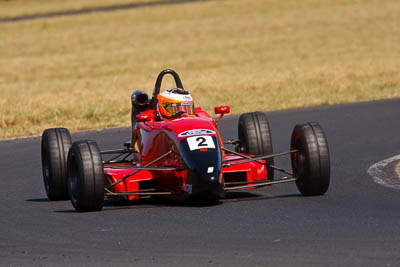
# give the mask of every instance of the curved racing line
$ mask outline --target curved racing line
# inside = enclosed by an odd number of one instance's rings
[[[368,174],[373,178],[374,182],[383,186],[390,188],[400,189],[400,155],[397,155],[392,157],[376,163],[371,166],[367,171]],[[395,161],[399,161],[393,168],[393,173],[389,172],[385,169],[387,166]]]

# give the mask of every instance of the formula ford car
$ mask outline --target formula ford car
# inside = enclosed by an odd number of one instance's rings
[[[177,88],[183,89],[182,83],[176,71],[167,69],[161,72],[157,78],[152,98],[142,91],[135,91],[132,95],[132,140],[124,143],[123,149],[100,151],[96,142],[87,140],[72,143],[69,131],[64,128],[51,128],[44,131],[42,137],[42,165],[45,189],[49,200],[70,199],[75,209],[79,211],[97,211],[102,209],[105,197],[133,200],[150,196],[164,196],[171,199],[182,200],[193,198],[201,200],[206,199],[218,200],[229,190],[252,189],[264,186],[289,182],[295,182],[300,192],[305,196],[322,195],[327,191],[330,180],[330,162],[327,142],[323,130],[316,122],[296,125],[292,133],[289,152],[273,153],[269,123],[264,113],[259,112],[242,114],[239,119],[238,128],[238,139],[223,141],[217,126],[219,120],[230,110],[228,106],[215,107],[215,112],[219,117],[213,118],[199,107],[193,108],[193,114],[189,115],[180,111],[177,116],[165,119],[161,118],[157,107],[162,79],[167,74],[173,75]],[[292,170],[285,170],[274,165],[274,157],[290,155]],[[274,171],[278,171],[288,176],[274,179]],[[225,144],[233,145],[235,149],[226,149]]]

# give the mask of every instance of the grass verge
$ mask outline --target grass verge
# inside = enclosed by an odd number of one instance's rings
[[[196,104],[211,112],[214,105],[229,104],[233,113],[239,113],[257,110],[268,110],[369,100],[400,96],[400,27],[400,2],[396,0],[323,0],[288,1],[270,0],[235,0],[202,2],[55,18],[4,24],[0,25],[0,138],[38,134],[48,127],[63,126],[75,130],[128,125],[130,113],[130,95],[134,89],[142,89],[151,94],[157,73],[165,68],[173,68],[180,74],[185,88],[193,94]],[[172,86],[172,80],[168,80],[164,88]]]

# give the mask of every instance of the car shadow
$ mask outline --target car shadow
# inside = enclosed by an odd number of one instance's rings
[[[114,210],[132,208],[132,209],[141,208],[147,208],[170,207],[191,207],[195,208],[219,206],[225,203],[236,202],[240,202],[259,201],[277,199],[285,199],[301,197],[302,195],[298,193],[294,194],[289,194],[269,196],[247,192],[242,192],[227,192],[224,197],[219,200],[215,201],[190,200],[180,201],[162,198],[163,197],[153,197],[132,201],[118,202],[114,202],[111,200],[109,200],[104,203],[104,207],[108,210]]]
[[[103,211],[123,210],[130,209],[153,209],[163,207],[175,207],[198,208],[210,207],[217,206],[221,205],[225,203],[238,202],[263,201],[267,200],[280,199],[285,199],[301,197],[301,194],[297,193],[295,194],[291,194],[268,196],[265,195],[239,191],[240,192],[227,192],[224,197],[219,200],[210,200],[206,201],[202,200],[189,200],[181,201],[168,199],[161,197],[154,197],[142,198],[137,200],[131,201],[117,201],[110,199],[105,199],[103,207]],[[71,209],[67,210],[58,210],[53,212],[64,213],[81,213],[74,210],[71,205]],[[47,201],[47,199],[43,199],[42,201]]]
[[[51,202],[47,199],[49,198],[38,198],[36,199],[27,199],[24,201],[33,202]]]
[[[130,201],[114,201],[111,199],[105,201],[104,206],[105,207],[161,207],[165,206],[170,207],[207,207],[221,205],[223,202],[220,200],[214,200],[194,199],[190,199],[182,201],[152,196],[154,197],[142,198],[138,200]]]
[[[237,191],[239,192],[227,192],[223,202],[228,202],[226,203],[233,202],[238,202],[259,201],[264,200],[283,199],[301,197],[302,195],[298,193],[294,194],[276,195],[271,196],[267,196],[263,194],[259,194],[247,192]]]
[[[193,201],[188,200],[184,201],[180,201],[162,198],[163,197],[150,197],[148,198],[143,198],[138,200],[130,201],[120,201],[122,200],[117,201],[110,199],[105,199],[103,206],[103,211],[123,210],[128,209],[153,209],[163,207],[210,207],[220,205],[224,202],[219,200],[217,201],[197,201],[193,200]],[[59,210],[53,211],[59,213],[80,213],[71,206],[71,209],[65,210]]]

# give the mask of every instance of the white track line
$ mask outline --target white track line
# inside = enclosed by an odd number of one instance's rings
[[[384,169],[387,165],[395,161],[399,161],[400,159],[400,155],[395,156],[376,163],[374,164],[368,169],[367,173],[372,176],[373,179],[375,183],[391,188],[400,189],[400,177],[396,177],[396,174],[399,175],[398,172],[397,167],[393,167],[397,169],[395,169],[394,168],[392,172],[386,172]]]

